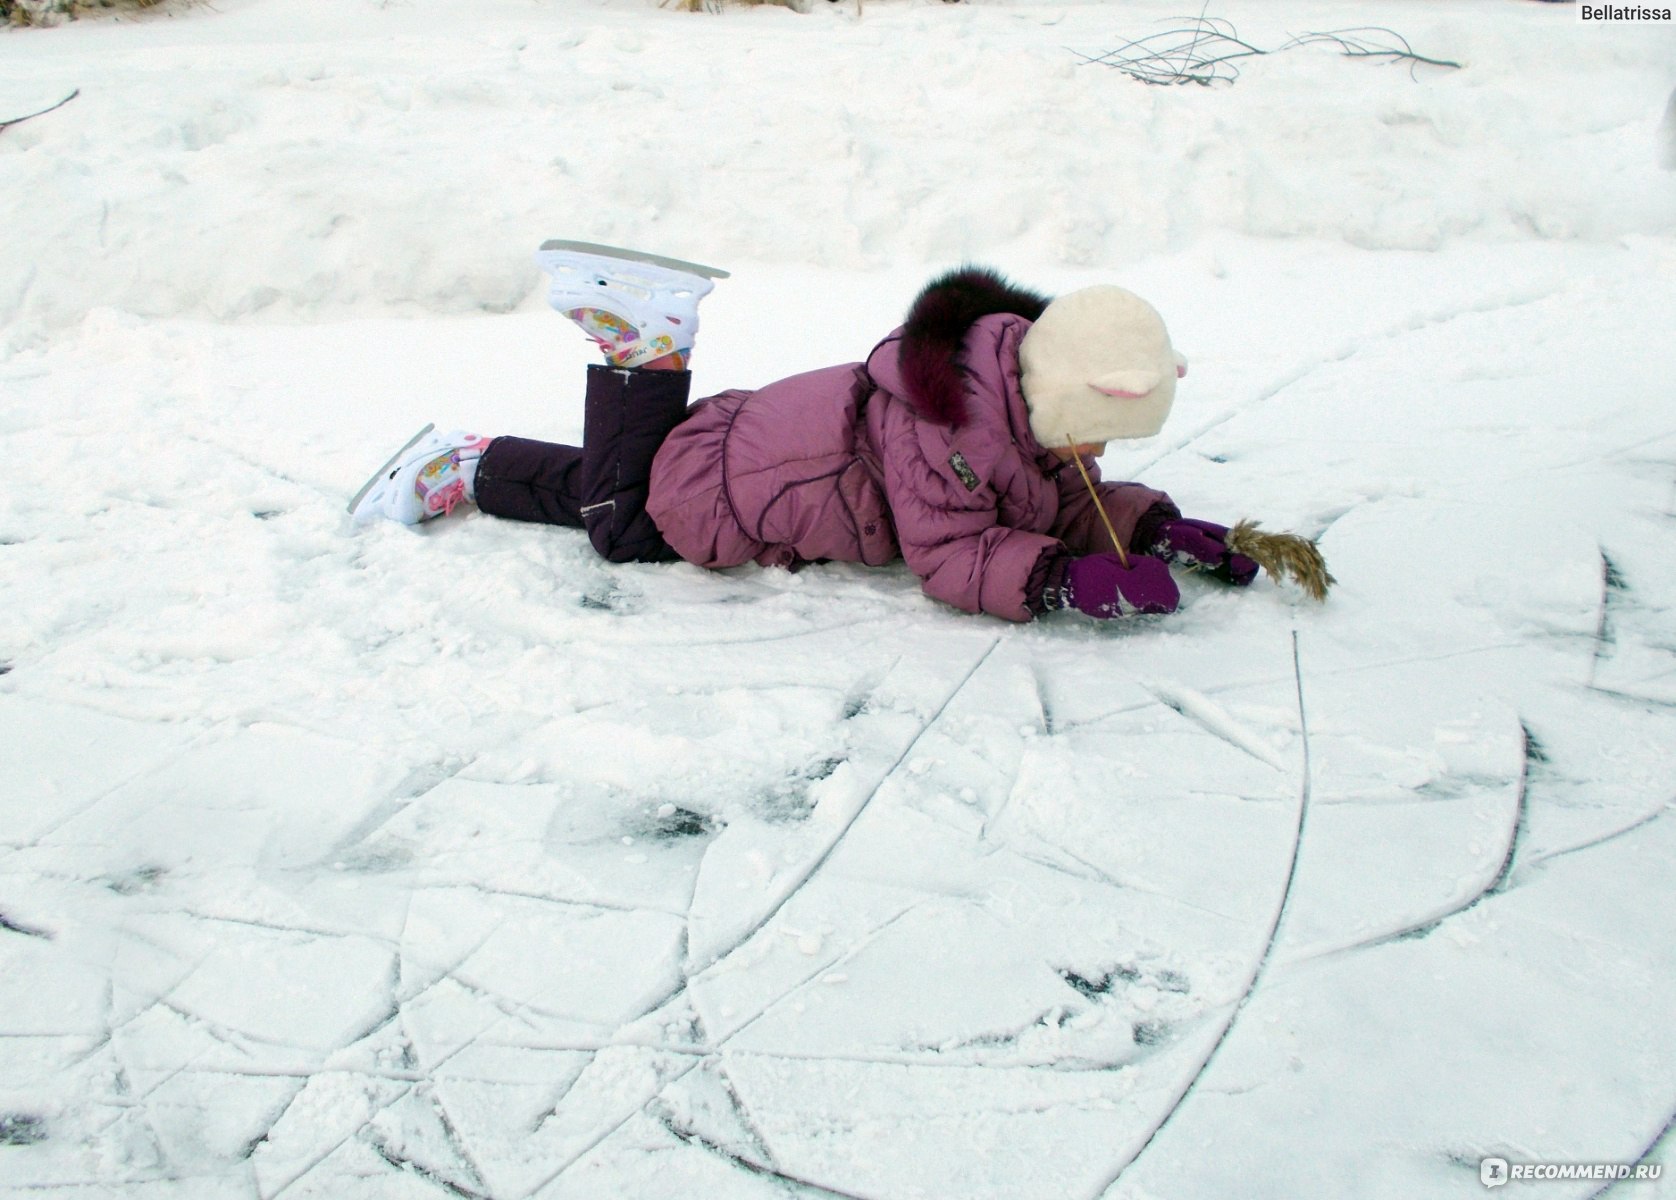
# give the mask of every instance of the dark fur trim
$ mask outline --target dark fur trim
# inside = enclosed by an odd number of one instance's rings
[[[944,273],[926,286],[913,303],[905,322],[899,360],[908,399],[924,417],[939,424],[957,427],[964,422],[963,366],[958,357],[969,326],[983,316],[998,313],[1015,314],[1035,321],[1049,303],[1049,298],[1016,286],[992,269],[967,265]]]

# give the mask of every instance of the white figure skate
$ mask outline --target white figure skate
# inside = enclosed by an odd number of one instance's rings
[[[384,464],[351,499],[347,507],[356,525],[383,518],[410,525],[452,512],[457,505],[473,499],[469,476],[475,476],[475,463],[491,439],[460,431],[439,436],[428,423]]]
[[[612,364],[630,368],[673,354],[689,356],[698,330],[697,303],[714,288],[714,280],[729,277],[727,270],[622,248],[579,241],[550,240],[542,244],[535,260],[550,277],[548,299],[551,306],[581,326],[603,348]]]

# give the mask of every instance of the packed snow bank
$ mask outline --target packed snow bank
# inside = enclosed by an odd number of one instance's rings
[[[751,261],[855,270],[981,257],[1021,266],[1117,267],[1187,245],[1210,230],[1341,239],[1371,249],[1433,249],[1457,239],[1561,238],[1601,241],[1668,228],[1676,207],[1676,178],[1657,170],[1658,121],[1671,84],[1672,33],[1643,27],[1586,28],[1549,6],[1385,3],[1359,6],[1354,21],[1395,27],[1426,55],[1462,62],[1461,71],[1353,61],[1316,48],[1252,62],[1232,88],[1152,88],[1081,60],[1180,18],[1177,0],[1108,5],[924,5],[875,0],[862,11],[823,4],[806,17],[775,6],[688,15],[638,3],[311,3],[307,0],[233,0],[139,23],[85,21],[55,29],[0,31],[0,102],[27,112],[81,87],[73,105],[0,134],[0,206],[20,252],[0,260],[0,315],[12,344],[70,324],[98,305],[156,318],[499,312],[517,308],[536,290],[530,249],[554,234],[651,247],[725,265]],[[1257,45],[1277,45],[1291,32],[1344,26],[1340,5],[1218,4],[1215,9]]]

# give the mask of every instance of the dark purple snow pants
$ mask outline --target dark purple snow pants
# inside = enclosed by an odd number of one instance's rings
[[[628,369],[598,365],[588,367],[582,448],[507,436],[494,439],[481,455],[476,474],[476,501],[481,511],[505,518],[585,528],[596,551],[611,562],[677,560],[645,510],[653,457],[671,430],[685,417],[691,380],[690,372]]]

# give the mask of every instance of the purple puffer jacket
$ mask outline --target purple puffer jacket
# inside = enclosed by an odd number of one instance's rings
[[[1018,344],[1047,299],[1013,287],[991,272],[969,267],[938,278],[915,301],[906,323],[877,346],[866,361],[793,376],[753,391],[730,391],[698,403],[665,442],[653,463],[648,511],[670,545],[686,560],[712,569],[756,562],[789,567],[819,559],[882,565],[900,556],[922,580],[925,593],[961,609],[1024,622],[1040,611],[1042,586],[1057,558],[1111,550],[1108,536],[1075,466],[1041,447],[1032,435],[1020,381]],[[1100,483],[1100,499],[1125,547],[1150,544],[1156,522],[1180,514],[1165,494],[1134,483]]]

